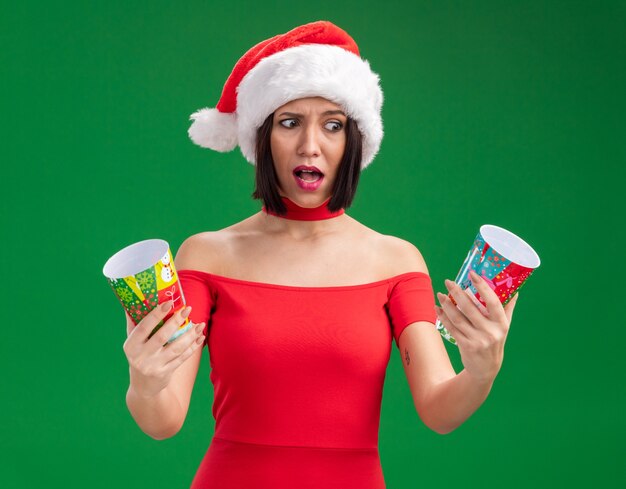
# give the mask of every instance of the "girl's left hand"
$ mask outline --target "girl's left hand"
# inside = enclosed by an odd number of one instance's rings
[[[470,279],[485,303],[488,311],[486,315],[472,301],[468,295],[459,285],[446,279],[446,285],[456,305],[445,294],[437,293],[442,308],[435,307],[440,321],[456,341],[458,346],[464,368],[472,377],[481,382],[492,382],[502,366],[504,346],[509,329],[514,309],[519,292],[503,307],[497,295],[483,279],[470,270]]]

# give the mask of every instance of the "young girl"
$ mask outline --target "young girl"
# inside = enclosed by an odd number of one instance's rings
[[[504,344],[515,301],[503,308],[494,292],[479,278],[474,284],[488,305],[489,315],[485,316],[453,282],[445,282],[458,307],[440,293],[442,308],[436,308],[428,269],[418,249],[409,242],[374,231],[345,213],[355,196],[360,172],[372,162],[382,139],[381,107],[383,98],[378,77],[361,57],[354,39],[331,22],[321,21],[304,25],[255,45],[238,61],[226,83],[216,108],[194,112],[189,134],[196,144],[222,152],[239,147],[247,160],[256,167],[256,188],[252,196],[264,202],[261,211],[225,229],[197,234],[184,241],[174,259],[188,308],[172,317],[150,340],[148,335],[168,311],[155,308],[135,329],[128,317],[128,336],[124,348],[130,364],[129,410],[142,430],[156,440],[174,436],[184,423],[204,344],[208,345],[214,394],[215,434],[193,480],[192,488],[340,488],[379,489],[385,486],[378,450],[379,417],[386,369],[394,340],[399,350],[417,412],[426,425],[442,435],[456,429],[483,403],[502,364]],[[456,375],[435,324],[438,315],[458,344],[465,370]],[[163,346],[187,314],[197,326],[169,345]]]

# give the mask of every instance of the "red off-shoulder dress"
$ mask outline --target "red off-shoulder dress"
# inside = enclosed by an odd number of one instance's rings
[[[233,489],[238,488],[307,489],[381,489],[386,488],[378,450],[378,431],[384,379],[393,339],[397,342],[404,328],[417,320],[435,323],[434,298],[430,276],[420,272],[408,272],[383,280],[359,285],[320,287],[289,286],[241,280],[194,270],[179,270],[178,274],[186,302],[193,307],[190,317],[194,323],[205,322],[214,395],[213,414],[215,421],[214,435],[193,479],[192,489]]]

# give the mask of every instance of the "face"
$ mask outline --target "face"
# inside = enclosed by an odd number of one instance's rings
[[[271,136],[271,152],[279,182],[279,193],[303,207],[315,207],[320,205],[332,195],[332,189],[345,148],[346,142],[345,125],[348,120],[341,107],[321,97],[313,97],[294,100],[276,109],[274,113]],[[308,166],[313,172],[306,172]]]

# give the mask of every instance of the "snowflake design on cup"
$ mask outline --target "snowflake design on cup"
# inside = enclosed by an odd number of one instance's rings
[[[152,290],[155,286],[155,279],[153,274],[149,271],[145,271],[136,274],[135,276],[137,283],[142,291]]]

